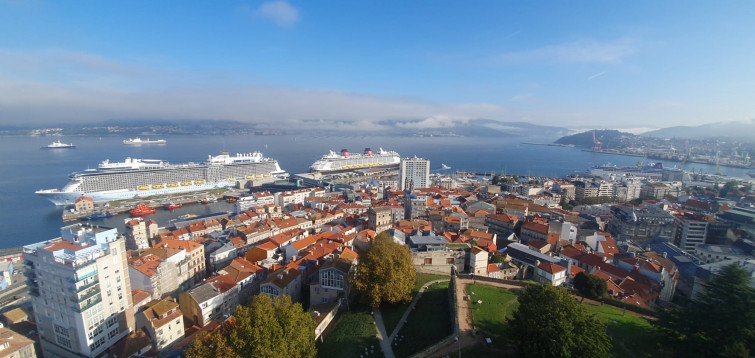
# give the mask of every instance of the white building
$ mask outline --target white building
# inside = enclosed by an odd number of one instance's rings
[[[120,237],[116,229],[87,226],[76,224],[61,228],[61,238],[24,246],[23,258],[43,353],[44,357],[78,357],[83,356],[96,357],[105,354],[107,349],[122,338],[127,336],[134,330],[134,317],[125,246],[125,240]]]
[[[417,188],[427,188],[430,184],[430,180],[429,176],[430,172],[430,161],[428,160],[414,157],[416,158],[406,158],[401,160],[400,167],[400,173],[399,182],[401,190],[411,190]]]

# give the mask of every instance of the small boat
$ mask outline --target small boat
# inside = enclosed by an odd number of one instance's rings
[[[216,202],[217,200],[217,198],[213,197],[207,197],[203,199],[200,201],[204,204],[207,204],[212,202]]]
[[[123,140],[123,144],[127,145],[131,145],[160,144],[167,144],[166,140],[162,139],[152,140],[148,139],[144,140],[138,137],[136,138],[130,138],[126,140]]]
[[[174,203],[170,203],[166,205],[165,204],[165,208],[169,210],[172,210],[183,207],[181,203],[176,204]]]
[[[129,211],[132,216],[143,216],[153,214],[157,211],[153,208],[148,206],[141,202],[138,206],[133,209]]]
[[[108,212],[105,212],[101,213],[97,213],[83,218],[81,219],[89,221],[94,220],[107,218],[113,216],[113,214]]]
[[[186,214],[178,217],[178,219],[183,220],[185,220],[197,217],[197,215],[193,214]]]
[[[443,170],[451,169],[451,167],[443,163],[441,165]]]
[[[63,143],[59,140],[58,140],[44,147],[41,147],[41,149],[75,149],[77,146],[71,143],[69,144]]]

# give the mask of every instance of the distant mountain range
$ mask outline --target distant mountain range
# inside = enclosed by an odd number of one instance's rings
[[[648,132],[642,133],[641,136],[668,138],[676,138],[699,139],[720,137],[743,138],[755,139],[755,118],[747,122],[723,122],[708,124],[697,126],[680,126],[665,128]]]
[[[464,137],[538,137],[553,138],[571,133],[568,128],[538,125],[522,122],[507,122],[485,119],[463,119],[428,118],[422,119],[387,120],[373,122],[367,121],[339,121],[309,120],[271,123],[267,122],[253,123],[223,120],[165,120],[125,119],[104,121],[100,123],[55,125],[59,130],[47,133],[58,135],[85,135],[89,136],[126,135],[184,135],[203,134],[226,135],[240,134],[249,135],[312,134],[338,134],[369,133],[374,135]],[[23,135],[36,128],[0,126],[0,134]]]
[[[476,137],[557,137],[570,133],[569,129],[561,127],[547,126],[537,125],[524,122],[504,122],[495,120],[483,119],[472,119],[474,120],[454,121],[435,126],[427,120],[417,121],[408,120],[406,121],[384,121],[380,122],[387,132],[395,134],[414,136],[453,136]]]

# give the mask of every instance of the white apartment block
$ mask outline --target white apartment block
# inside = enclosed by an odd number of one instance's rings
[[[400,167],[400,174],[399,181],[401,186],[400,190],[412,190],[418,188],[428,188],[430,184],[429,172],[430,174],[430,161],[428,160],[414,157],[416,158],[406,158],[401,160]]]
[[[115,229],[74,224],[60,229],[63,237],[25,246],[23,250],[23,258],[43,353],[44,357],[98,357],[107,355],[107,349],[134,330],[134,316],[125,245],[125,241]]]

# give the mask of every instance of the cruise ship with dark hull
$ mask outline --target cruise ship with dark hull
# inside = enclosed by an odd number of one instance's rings
[[[364,154],[352,154],[346,149],[342,149],[340,154],[332,151],[325,155],[310,166],[310,172],[315,173],[331,173],[356,170],[360,169],[383,168],[399,167],[401,158],[397,152],[393,151],[385,151],[381,148],[375,153],[369,148],[365,148]]]
[[[215,156],[209,156],[205,163],[171,164],[162,160],[126,158],[123,162],[112,162],[106,160],[99,164],[98,168],[72,174],[68,183],[61,189],[40,190],[35,193],[50,200],[56,205],[69,205],[83,195],[90,197],[97,202],[163,195],[177,194],[233,186],[239,182],[254,180],[264,182],[288,178],[288,173],[281,169],[276,159],[266,158],[259,152],[231,155],[225,152]]]

